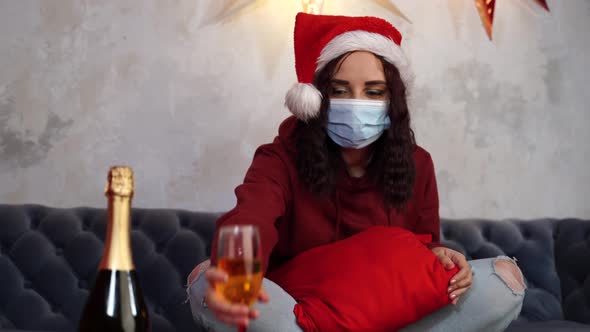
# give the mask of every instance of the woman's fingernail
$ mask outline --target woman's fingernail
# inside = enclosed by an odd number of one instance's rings
[[[455,281],[457,280],[453,279],[451,280],[451,284],[453,284],[457,282]]]
[[[450,298],[453,299],[456,297],[456,294],[451,294]]]
[[[453,289],[453,287],[449,287],[448,290],[449,294]]]

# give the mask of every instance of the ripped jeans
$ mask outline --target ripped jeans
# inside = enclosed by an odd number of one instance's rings
[[[473,280],[471,288],[461,296],[456,306],[449,305],[400,330],[406,332],[430,331],[435,332],[485,331],[492,332],[505,330],[511,322],[519,316],[521,310],[526,287],[522,273],[516,266],[513,260],[505,256],[483,259],[468,261],[472,268]],[[297,325],[293,309],[296,302],[287,292],[271,281],[265,278],[263,284],[271,299],[270,303],[261,303],[255,304],[261,314],[259,318],[250,322],[249,331],[274,332],[289,332],[293,331],[302,332],[301,328]],[[204,304],[203,299],[208,284],[202,272],[192,279],[187,290],[194,319],[208,331],[237,331],[235,327],[229,326],[216,320],[212,312]]]

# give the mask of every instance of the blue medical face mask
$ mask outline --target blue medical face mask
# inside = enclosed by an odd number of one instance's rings
[[[328,117],[327,134],[334,142],[343,147],[358,149],[365,147],[376,141],[381,135],[385,129],[389,128],[390,124],[390,120],[388,114],[388,101],[380,101],[356,99],[331,99],[328,111]]]

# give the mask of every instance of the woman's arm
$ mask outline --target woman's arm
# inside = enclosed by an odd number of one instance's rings
[[[291,187],[288,169],[284,159],[286,154],[281,154],[281,147],[279,142],[264,145],[258,148],[254,156],[253,161],[246,175],[243,183],[236,188],[235,192],[238,204],[230,211],[221,217],[216,223],[217,229],[213,243],[211,259],[212,265],[216,265],[217,243],[217,233],[220,227],[227,225],[242,224],[250,224],[258,226],[260,232],[263,257],[263,271],[266,271],[270,254],[278,240],[276,224],[284,214],[287,206],[291,199]]]
[[[447,269],[452,269],[456,266],[460,269],[450,282],[448,292],[450,298],[453,304],[457,304],[459,297],[469,289],[472,281],[471,268],[464,255],[456,251],[444,247],[440,242],[440,228],[439,205],[437,186],[433,162],[429,154],[423,173],[426,180],[423,193],[423,198],[419,213],[419,220],[416,233],[431,233],[433,238],[431,243],[427,245],[437,257],[443,266]]]
[[[439,200],[434,165],[431,156],[426,151],[426,158],[420,168],[417,167],[417,178],[421,177],[424,182],[423,186],[418,187],[419,191],[414,193],[414,195],[422,195],[417,199],[418,205],[418,219],[416,222],[414,232],[417,234],[432,234],[432,242],[427,244],[427,248],[444,247],[440,242],[440,228],[439,205]]]

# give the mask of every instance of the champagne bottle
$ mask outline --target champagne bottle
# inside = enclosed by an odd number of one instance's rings
[[[133,196],[133,173],[130,167],[112,167],[109,172],[105,194],[108,199],[108,220],[104,251],[94,287],[89,294],[79,325],[79,331],[84,332],[96,331],[123,332],[129,332],[150,331],[148,312],[138,280],[132,258],[130,242],[130,222],[131,200]]]

